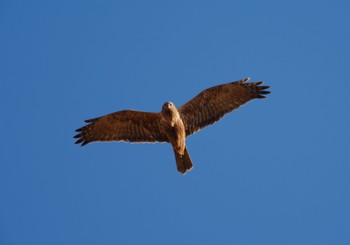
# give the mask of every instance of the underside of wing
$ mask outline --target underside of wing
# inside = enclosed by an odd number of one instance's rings
[[[78,139],[75,143],[83,146],[91,142],[98,141],[124,141],[138,143],[166,142],[167,138],[162,130],[161,126],[160,113],[143,112],[130,110],[126,110],[109,114],[101,117],[84,121],[88,124],[76,130],[79,133],[73,137]]]
[[[271,93],[266,90],[270,86],[262,86],[263,81],[248,83],[249,77],[241,80],[212,87],[203,91],[187,103],[178,108],[181,117],[185,125],[187,135],[192,134],[201,129],[217,121],[226,114],[255,98],[265,98],[265,95]]]

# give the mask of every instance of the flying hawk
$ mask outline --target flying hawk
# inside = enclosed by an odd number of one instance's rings
[[[149,143],[152,142],[167,142],[171,144],[175,155],[177,170],[183,174],[192,169],[193,165],[192,161],[186,147],[186,138],[203,128],[217,121],[225,115],[230,112],[253,99],[265,98],[265,95],[271,92],[266,90],[270,86],[262,86],[263,81],[248,83],[249,78],[245,78],[241,80],[212,87],[203,91],[191,100],[178,108],[171,102],[164,103],[160,112],[146,112],[130,110],[125,110],[116,112],[97,118],[86,120],[88,124],[76,130],[79,133],[73,137],[78,139],[75,143],[83,146],[89,143],[97,141],[114,141],[139,142]]]

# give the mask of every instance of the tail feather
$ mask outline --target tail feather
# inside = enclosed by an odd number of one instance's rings
[[[193,164],[189,154],[187,150],[187,148],[186,147],[183,156],[174,150],[174,154],[175,154],[177,170],[181,173],[184,174],[188,171],[189,171],[193,168]]]

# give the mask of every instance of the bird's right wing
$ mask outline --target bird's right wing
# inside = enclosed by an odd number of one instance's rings
[[[239,107],[251,100],[257,98],[265,98],[265,95],[271,93],[266,90],[270,86],[260,86],[264,83],[262,82],[245,83],[250,79],[246,78],[238,81],[212,87],[203,91],[191,100],[178,108],[181,117],[184,123],[187,135],[192,134],[201,129],[217,121],[226,114]]]
[[[73,137],[78,139],[75,143],[83,146],[91,142],[98,141],[114,141],[141,142],[147,143],[148,142],[167,142],[167,138],[161,127],[161,117],[160,113],[145,112],[129,110],[125,110],[106,115],[98,118],[91,119],[84,121],[88,124],[76,130],[79,133]]]

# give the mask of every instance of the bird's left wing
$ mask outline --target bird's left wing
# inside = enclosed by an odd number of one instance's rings
[[[125,110],[109,114],[101,117],[84,121],[88,124],[76,130],[79,133],[73,137],[78,139],[75,143],[83,146],[91,142],[98,141],[113,141],[142,142],[146,143],[149,142],[166,142],[167,138],[161,127],[161,117],[160,113],[145,112],[129,110]]]
[[[264,83],[262,82],[245,83],[250,79],[246,78],[241,80],[212,87],[203,91],[191,100],[178,108],[181,117],[184,123],[186,131],[186,135],[190,135],[203,128],[217,121],[226,114],[255,98],[265,98],[264,94],[269,94],[270,92],[265,90],[270,86],[260,86]]]

